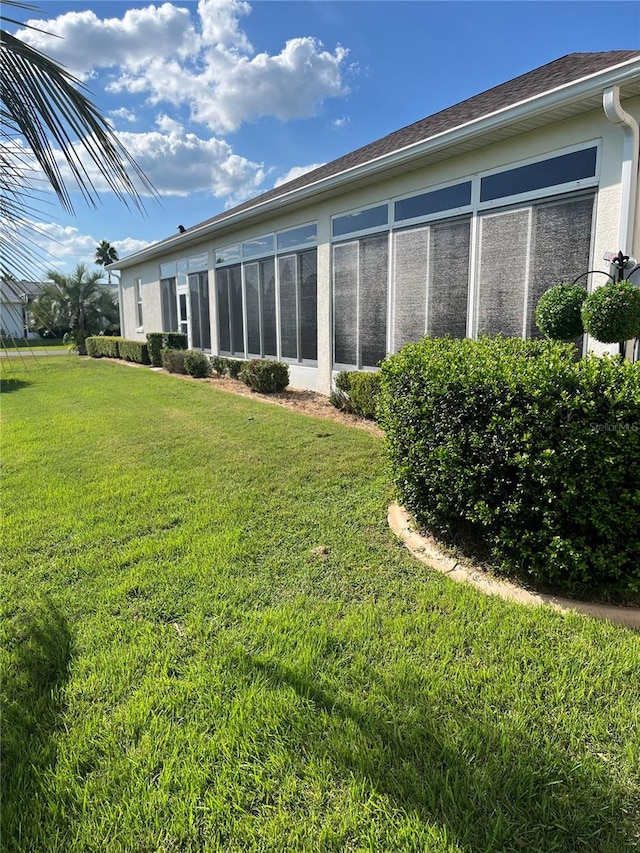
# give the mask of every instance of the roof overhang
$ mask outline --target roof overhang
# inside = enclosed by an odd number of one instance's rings
[[[282,194],[238,211],[233,211],[150,246],[107,266],[107,270],[125,269],[173,251],[186,249],[215,234],[221,236],[251,221],[259,222],[275,214],[344,193],[352,185],[362,186],[456,156],[550,124],[601,108],[604,89],[617,85],[624,99],[640,95],[640,56],[511,105],[418,142]]]

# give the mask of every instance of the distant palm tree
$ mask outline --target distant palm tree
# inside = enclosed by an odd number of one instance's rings
[[[86,355],[86,338],[116,324],[118,320],[118,307],[111,294],[100,285],[102,274],[101,270],[90,271],[85,264],[78,264],[74,272],[68,275],[52,270],[47,272],[47,276],[52,282],[45,285],[30,306],[31,325],[38,329],[67,330],[69,339],[81,355]]]
[[[23,25],[6,15],[6,8],[11,6],[34,12],[34,7],[12,0],[4,0],[0,21],[0,55],[2,74],[0,89],[0,191],[2,195],[4,220],[0,241],[0,274],[8,281],[28,277],[34,262],[33,234],[24,234],[24,222],[33,211],[33,202],[39,193],[31,179],[33,168],[29,154],[33,155],[63,207],[73,213],[73,205],[57,159],[62,156],[72,173],[76,186],[90,205],[97,206],[98,193],[89,174],[87,161],[91,163],[105,179],[109,187],[127,207],[131,201],[138,209],[143,207],[137,185],[148,194],[158,197],[156,191],[96,107],[82,91],[82,83],[50,58],[26,44],[4,29],[4,24]]]
[[[104,267],[119,260],[118,253],[109,241],[103,239],[96,248],[94,258],[96,263]],[[109,284],[111,284],[111,272],[107,271]]]

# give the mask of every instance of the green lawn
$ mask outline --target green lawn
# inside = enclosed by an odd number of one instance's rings
[[[457,584],[413,561],[386,527],[386,508],[390,498],[382,441],[372,435],[156,372],[95,360],[42,358],[37,366],[2,363],[3,557],[3,848],[12,853],[138,853],[164,851],[414,851],[422,853],[621,851],[640,848],[640,634],[581,616],[516,606]]]

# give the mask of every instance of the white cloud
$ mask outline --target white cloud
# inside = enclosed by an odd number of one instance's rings
[[[74,226],[26,219],[21,224],[21,230],[29,235],[30,241],[38,251],[38,257],[47,259],[43,266],[69,273],[78,263],[86,263],[91,269],[94,265],[95,248],[101,241],[95,237],[84,233]],[[146,247],[150,243],[133,238],[126,238],[122,240],[113,240],[112,244],[122,256]]]
[[[350,121],[349,117],[343,116],[334,119],[331,123],[334,127],[339,128],[346,126]]]
[[[158,119],[159,131],[150,131],[145,133],[117,132],[118,138],[162,196],[187,196],[195,192],[208,193],[218,198],[230,197],[232,203],[237,203],[256,194],[265,178],[265,171],[262,164],[251,161],[234,153],[232,148],[226,141],[213,137],[203,139],[192,133],[186,133],[180,123],[161,115]],[[98,192],[108,192],[109,188],[104,178],[93,163],[89,162],[81,148],[76,147]],[[69,168],[58,155],[60,169],[65,180],[72,180]]]
[[[250,5],[240,0],[200,0],[197,8],[198,29],[192,20],[189,11],[168,3],[127,10],[121,18],[100,19],[93,11],[70,12],[47,22],[30,22],[54,35],[25,29],[18,33],[22,39],[57,59],[83,78],[91,77],[98,68],[114,68],[113,78],[107,87],[108,92],[144,95],[152,105],[163,103],[188,107],[192,119],[216,131],[235,131],[245,122],[269,115],[284,121],[315,115],[326,98],[344,96],[349,92],[344,82],[346,50],[339,45],[331,53],[317,39],[307,36],[289,40],[277,55],[255,52],[240,25],[240,18],[250,13]]]
[[[290,169],[287,173],[276,180],[274,184],[274,188],[280,186],[322,166],[325,163],[318,163],[305,166],[296,166]]]
[[[110,111],[109,115],[113,116],[113,117],[122,119],[125,121],[132,123],[136,121],[137,119],[136,115],[131,111],[125,108],[121,108],[114,110]]]

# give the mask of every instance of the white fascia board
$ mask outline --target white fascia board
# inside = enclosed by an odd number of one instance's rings
[[[601,94],[604,88],[636,80],[640,75],[640,56],[623,63],[539,94],[430,137],[325,178],[259,203],[235,214],[231,211],[227,217],[189,229],[187,235],[180,234],[162,243],[153,245],[108,266],[104,269],[122,269],[163,254],[181,245],[185,247],[206,237],[222,227],[240,225],[259,213],[266,213],[286,205],[303,203],[319,192],[331,190],[363,178],[374,172],[393,167],[455,144],[536,115],[547,112],[558,106],[575,103],[595,94]]]

